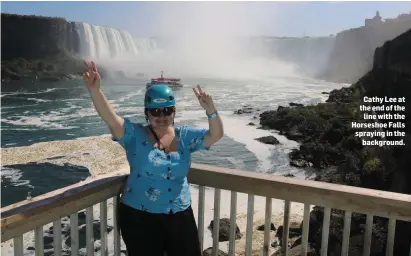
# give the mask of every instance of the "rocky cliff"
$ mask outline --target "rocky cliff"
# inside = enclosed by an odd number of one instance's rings
[[[319,76],[328,80],[340,82],[353,83],[365,74],[369,70],[373,67],[373,57],[375,49],[382,46],[387,41],[391,40],[411,28],[411,14],[404,14],[395,19],[388,20],[371,25],[343,31],[337,34],[334,48],[329,59],[327,70]]]
[[[55,18],[35,16],[23,16],[11,14],[1,14],[1,26],[2,60],[7,60],[19,58],[23,58],[29,60],[49,57],[53,57],[58,55],[71,54],[78,52],[79,46],[79,38],[73,22],[68,22],[62,18]]]
[[[57,18],[34,16],[29,16],[1,13],[1,56],[2,62],[1,67],[2,81],[27,79],[32,80],[48,80],[71,79],[83,72],[84,66],[81,60],[75,57],[79,49],[79,39],[78,34],[75,30],[74,23],[68,22],[62,18]]]
[[[277,111],[266,111],[260,115],[260,124],[279,131],[290,139],[301,141],[300,148],[290,154],[293,165],[302,167],[311,166],[318,169],[319,173],[316,179],[322,181],[402,193],[411,194],[411,173],[408,168],[411,164],[411,92],[411,29],[394,39],[386,42],[380,47],[375,50],[372,69],[355,83],[349,87],[332,91],[327,102],[315,106],[279,107]],[[359,106],[364,104],[363,97],[393,97],[400,98],[404,97],[405,102],[395,103],[405,108],[405,112],[379,112],[379,114],[388,113],[393,114],[398,113],[405,114],[404,124],[405,128],[389,128],[379,130],[384,132],[396,130],[405,132],[405,136],[398,136],[386,138],[388,140],[402,140],[404,145],[364,146],[359,137],[355,136],[356,129],[351,126],[351,122],[371,122],[364,119],[363,112],[359,111]],[[341,211],[333,210],[330,229],[329,255],[340,255],[339,249],[342,239],[342,228],[344,217]],[[385,255],[385,249],[388,219],[375,217],[372,247],[372,255]],[[355,213],[352,217],[351,239],[356,244],[350,244],[350,255],[361,255],[365,220],[365,215]],[[395,250],[394,255],[408,255],[411,238],[411,224],[397,221],[395,240]],[[321,244],[321,230],[322,208],[317,208],[311,214],[309,242],[319,252]],[[388,119],[378,121],[383,124],[396,121]]]
[[[407,33],[403,33],[394,40],[386,41],[383,46],[377,48],[374,54],[373,63],[373,70],[377,71],[378,70],[387,71],[391,73],[394,73],[408,77],[411,77],[411,52],[410,48],[411,40],[411,34],[409,30]]]

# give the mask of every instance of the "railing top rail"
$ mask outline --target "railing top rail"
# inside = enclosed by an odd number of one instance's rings
[[[411,195],[356,187],[330,183],[292,178],[276,175],[259,173],[235,169],[231,169],[199,164],[192,164],[188,177],[190,183],[257,195],[296,202],[304,203],[337,209],[346,210],[359,213],[368,213],[378,216],[395,218],[400,220],[411,221]]]
[[[276,175],[259,173],[235,169],[231,169],[201,164],[192,164],[188,177],[190,183],[218,188],[245,193],[291,201],[350,211],[360,213],[369,213],[377,216],[393,218],[400,220],[411,221],[411,195],[371,189],[336,184],[311,180],[304,180]]]
[[[1,213],[2,225],[4,220],[12,216],[19,214],[29,214],[32,212],[52,209],[52,208],[83,197],[91,194],[96,193],[102,189],[124,182],[128,174],[124,172],[117,172],[89,178],[85,180],[41,195],[12,204],[5,207],[1,208]]]
[[[362,213],[370,213],[378,216],[391,217],[401,220],[411,221],[411,195],[388,192],[314,181],[286,177],[218,167],[199,164],[192,164],[188,177],[190,183],[211,187],[268,197],[328,207]],[[32,226],[27,222],[34,222],[38,225],[49,220],[42,216],[64,216],[89,206],[116,195],[128,174],[122,172],[98,176],[76,184],[69,186],[26,200],[1,208],[1,226],[3,235],[16,227],[22,231],[27,229],[24,225]]]

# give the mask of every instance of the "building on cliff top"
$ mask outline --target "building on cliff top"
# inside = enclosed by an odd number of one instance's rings
[[[375,16],[371,19],[365,19],[365,24],[366,28],[368,26],[372,26],[378,24],[382,22],[382,18],[379,13],[379,11],[377,11]]]
[[[389,18],[382,20],[382,18],[379,13],[379,11],[377,11],[375,16],[371,19],[365,19],[365,26],[368,27],[378,25],[384,23],[388,23],[400,21],[400,22],[407,21],[411,21],[411,11],[408,13],[404,13],[399,15],[395,18]]]

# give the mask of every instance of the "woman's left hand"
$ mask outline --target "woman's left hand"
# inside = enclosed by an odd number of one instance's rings
[[[203,91],[199,85],[197,85],[198,90],[198,92],[196,88],[192,88],[194,93],[198,99],[201,106],[205,109],[208,114],[210,114],[216,111],[215,108],[214,103],[211,96]]]

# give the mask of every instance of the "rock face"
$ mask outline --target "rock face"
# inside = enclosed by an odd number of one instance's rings
[[[405,14],[396,19],[386,21],[370,26],[364,26],[357,28],[343,31],[337,34],[333,51],[332,51],[328,65],[329,69],[319,77],[326,79],[340,82],[353,83],[361,77],[373,67],[373,57],[375,49],[383,45],[385,41],[390,40],[407,31],[411,26],[411,13],[409,14]]]
[[[270,135],[271,136],[266,136],[258,138],[256,138],[256,140],[261,142],[265,144],[276,145],[280,143],[275,137]]]
[[[266,230],[265,229],[265,224],[263,224],[259,226],[258,225],[257,230],[262,231]],[[272,223],[270,225],[270,229],[271,231],[275,231],[276,229],[275,225]]]
[[[245,106],[242,107],[242,108],[235,111],[234,110],[234,114],[240,115],[243,114],[249,114],[253,113],[253,108],[251,106],[247,105]]]
[[[2,56],[2,60],[7,60],[21,58],[30,60],[56,56],[60,54],[69,53],[73,54],[79,52],[79,44],[80,40],[75,28],[74,22],[68,22],[62,18],[56,18],[33,16],[24,16],[12,14],[7,14],[1,13],[2,22],[1,27]]]
[[[316,180],[402,193],[411,194],[411,173],[409,169],[411,162],[411,123],[410,119],[411,113],[411,29],[390,41],[385,42],[382,47],[376,49],[373,62],[373,68],[356,83],[347,88],[332,91],[326,103],[310,106],[293,108],[289,107],[279,107],[277,111],[265,111],[260,116],[260,124],[269,128],[278,130],[288,138],[301,142],[300,148],[290,153],[291,158],[297,166],[303,167],[309,164],[320,171],[329,166],[329,170],[320,172]],[[381,131],[388,131],[399,130],[407,134],[403,137],[389,137],[390,141],[403,139],[405,146],[363,146],[361,140],[355,136],[356,129],[351,128],[351,122],[364,122],[363,113],[359,111],[359,105],[364,104],[363,96],[394,97],[405,97],[406,102],[395,105],[405,106],[405,128],[399,129],[388,128]],[[344,212],[333,209],[330,224],[329,255],[339,255],[341,247]],[[365,215],[353,213],[352,220],[349,255],[361,255],[362,251],[365,219]],[[371,249],[371,255],[384,255],[385,249],[388,220],[384,218],[374,217],[373,235]],[[397,220],[395,239],[394,255],[408,255],[411,238],[411,224]],[[323,213],[322,207],[317,207],[311,212],[310,223],[309,240],[314,250],[318,253],[321,247],[322,217]],[[394,120],[379,120],[380,123],[388,123]],[[389,112],[394,114],[399,112]]]
[[[221,218],[219,224],[219,242],[229,241],[230,220],[231,219],[225,218]],[[238,226],[236,224],[235,233],[235,240],[241,239],[242,237],[242,235]],[[213,232],[212,230],[213,230],[214,221],[213,219],[210,223],[208,228]]]
[[[377,48],[374,54],[373,65],[373,70],[378,71],[388,71],[392,73],[409,77],[411,76],[411,54],[409,42],[411,42],[411,34],[409,29],[408,32],[404,33],[399,36],[394,40],[388,41],[383,44],[383,46]]]
[[[203,256],[212,256],[212,247],[210,247],[206,249],[203,251]],[[229,255],[221,250],[218,250],[218,251],[217,255],[220,256],[227,256]]]
[[[84,71],[84,61],[74,56],[79,52],[80,43],[80,39],[74,22],[68,22],[62,18],[57,18],[34,16],[29,16],[1,13],[1,46],[2,58],[1,68],[2,82],[6,82],[12,80],[34,80],[55,81],[65,79],[72,79],[79,78]],[[102,76],[104,77],[105,71],[101,69]]]
[[[292,238],[297,237],[302,235],[302,226],[299,224],[295,222],[291,222],[289,226],[289,238]],[[282,246],[282,242],[284,229],[282,225],[277,229],[277,231],[275,236],[278,237],[280,244],[280,246]]]

